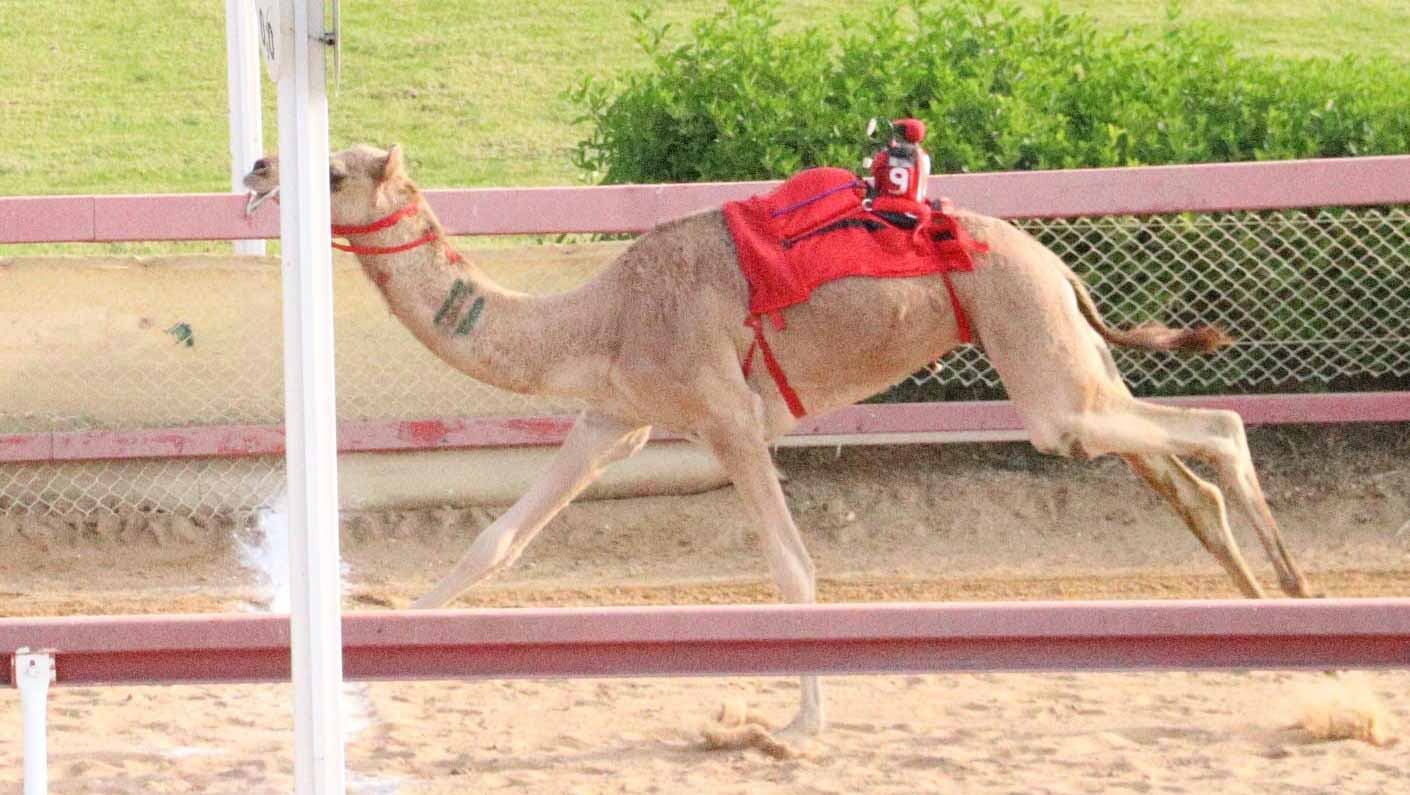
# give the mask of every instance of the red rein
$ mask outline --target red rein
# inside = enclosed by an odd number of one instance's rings
[[[400,209],[385,217],[369,224],[360,226],[342,225],[332,224],[332,234],[339,236],[369,234],[393,226],[405,218],[411,217],[419,213],[419,201],[413,201]],[[385,247],[352,245],[332,242],[334,248],[356,254],[379,255],[399,253],[416,248],[441,238],[439,234],[433,227],[424,235],[407,243]],[[463,259],[455,249],[446,246],[451,261],[459,262]]]

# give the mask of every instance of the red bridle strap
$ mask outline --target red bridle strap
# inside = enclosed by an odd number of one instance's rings
[[[419,202],[413,201],[391,214],[373,223],[362,226],[331,225],[333,234],[343,236],[361,234],[366,234],[382,230],[394,225],[403,219],[417,214],[419,210]]]
[[[336,249],[356,254],[377,255],[395,254],[410,250],[440,239],[440,233],[433,227],[420,237],[407,243],[390,246],[363,246],[334,242],[330,244]],[[416,215],[419,211],[419,202],[413,201],[395,212],[373,223],[361,226],[332,225],[333,234],[341,236],[367,234],[389,228],[405,218]],[[464,261],[459,252],[447,245],[448,258],[453,262]]]
[[[438,239],[438,233],[433,229],[421,237],[404,244],[383,247],[371,246],[361,246],[332,242],[332,246],[337,249],[357,254],[379,255],[399,253],[413,249]]]

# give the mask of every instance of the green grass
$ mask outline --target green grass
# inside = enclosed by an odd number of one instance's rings
[[[642,62],[627,19],[636,2],[585,0],[580,2],[385,0],[344,3],[345,47],[341,90],[332,100],[331,122],[334,147],[361,140],[403,143],[423,186],[532,185],[579,182],[568,154],[582,133],[562,92],[584,75],[607,76]],[[0,38],[8,46],[0,74],[0,195],[212,191],[227,190],[228,157],[223,4],[209,0],[129,0],[99,3],[51,0],[0,16]],[[1385,56],[1410,65],[1410,8],[1401,0],[1188,0],[1184,17],[1214,23],[1246,52],[1298,57]],[[1146,0],[1065,0],[1064,10],[1089,12],[1107,29],[1158,29],[1165,17],[1164,5]],[[674,0],[659,7],[658,17],[676,24],[676,36],[692,21],[720,11],[722,0]],[[788,0],[783,7],[798,23],[834,24],[849,4],[816,0]],[[265,141],[275,146],[274,86],[265,82]]]

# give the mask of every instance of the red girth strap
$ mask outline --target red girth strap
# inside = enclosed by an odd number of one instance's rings
[[[962,344],[969,344],[973,342],[972,330],[967,316],[960,303],[952,282],[950,271],[942,271],[942,277],[950,300],[957,325],[959,339]]]
[[[755,338],[742,364],[743,374],[748,379],[756,349],[762,353],[766,367],[774,380],[781,395],[795,418],[802,418],[806,412],[797,394],[791,387],[781,366],[773,354],[764,335],[762,319],[757,315],[752,315],[745,320],[745,325],[752,327],[755,332]],[[785,326],[781,316],[775,314],[773,319],[777,329],[782,330]]]
[[[776,359],[764,335],[761,315],[752,315],[745,319],[745,325],[754,329],[755,337],[742,363],[743,376],[749,378],[756,349],[762,354],[766,366],[786,404],[795,418],[803,418],[807,413],[799,397],[788,381],[780,363]],[[943,271],[941,275],[950,300],[957,325],[959,339],[962,344],[969,344],[973,342],[972,328],[955,291],[949,271]],[[776,329],[782,330],[787,327],[780,314],[775,313],[772,317]]]

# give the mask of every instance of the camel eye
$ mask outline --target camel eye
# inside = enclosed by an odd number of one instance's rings
[[[335,171],[330,171],[330,190],[336,192],[341,188],[347,177],[346,173]]]

